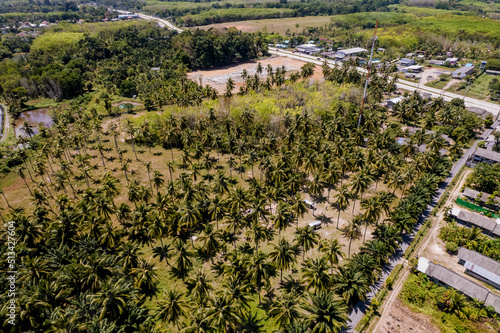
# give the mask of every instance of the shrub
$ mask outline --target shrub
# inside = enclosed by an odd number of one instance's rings
[[[493,118],[493,117],[491,114],[487,116],[484,121],[484,126],[488,128],[489,127],[494,123]]]
[[[386,283],[386,285],[389,290],[392,289],[393,283],[393,281],[391,277],[389,276],[386,280],[385,285]]]
[[[447,242],[446,245],[446,251],[451,254],[456,254],[458,251],[458,245],[454,242]]]
[[[484,141],[479,141],[477,145],[479,148],[485,148],[486,144],[486,142]]]

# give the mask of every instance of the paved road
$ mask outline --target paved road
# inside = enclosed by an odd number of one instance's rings
[[[479,107],[497,116],[500,112],[500,105],[476,99],[453,93],[448,92],[418,84],[410,81],[400,79],[397,84],[398,88],[404,89],[409,91],[413,91],[417,90],[426,92],[431,94],[431,97],[435,98],[442,97],[446,101],[450,101],[455,98],[464,99],[465,105],[468,107]],[[298,53],[294,53],[289,51],[285,51],[270,47],[270,53],[281,56],[289,57],[295,59],[313,63],[318,65],[322,65],[325,59],[320,58],[320,60],[316,57]],[[326,60],[330,66],[337,66],[337,63],[333,60]],[[357,67],[358,72],[366,73],[366,69],[361,67]]]
[[[455,98],[463,98],[466,106],[469,107],[478,107],[490,112],[495,115],[500,114],[500,105],[476,99],[453,93],[452,93],[418,84],[410,81],[400,79],[397,85],[398,88],[404,89],[410,91],[416,91],[414,90],[424,91],[430,93],[433,98],[443,97],[444,101],[449,101]],[[280,50],[276,48],[270,47],[270,52],[277,55],[284,56],[317,64],[322,66],[324,59],[317,60],[319,59],[316,57],[310,56],[303,54]],[[148,20],[156,20],[161,27],[182,32],[183,30],[177,27],[170,22],[164,19],[139,13],[136,13],[140,18]],[[338,65],[334,60],[326,60],[329,65],[334,66]],[[366,73],[366,69],[357,66],[357,70],[363,73]],[[124,14],[127,14],[131,12],[119,10],[114,11]]]
[[[437,204],[437,203],[444,193],[446,189],[477,147],[477,142],[486,139],[500,123],[499,121],[496,121],[491,128],[487,129],[472,146],[464,154],[461,159],[456,162],[451,169],[449,175],[441,184],[433,197],[431,202],[423,213],[419,218],[419,221],[414,230],[413,234],[409,235],[405,235],[401,247],[393,257],[391,258],[389,263],[383,269],[381,278],[375,285],[371,287],[371,291],[367,295],[367,301],[363,302],[358,302],[352,311],[349,316],[348,332],[356,332],[353,328],[357,325],[364,315],[373,297],[383,284],[394,268],[397,264],[401,264],[404,260],[403,255],[406,250],[409,246],[415,235],[425,220],[429,217],[431,212]]]
[[[175,26],[170,22],[164,19],[159,18],[139,13],[134,13],[137,15],[142,19],[149,20],[155,20],[159,23],[160,27],[165,28],[179,32],[182,32],[183,30]],[[131,12],[127,11],[119,10],[113,10],[122,14],[128,14]]]

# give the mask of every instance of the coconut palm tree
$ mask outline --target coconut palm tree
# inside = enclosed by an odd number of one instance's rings
[[[333,266],[338,265],[340,258],[344,256],[343,251],[342,253],[341,249],[343,245],[339,243],[337,239],[332,240],[324,239],[319,243],[318,250],[322,253],[324,258],[329,261],[331,268],[331,272],[333,275]]]
[[[169,323],[176,325],[179,330],[179,324],[181,320],[185,315],[187,310],[187,303],[184,299],[184,294],[176,290],[168,290],[163,299],[158,302],[158,308],[156,312],[156,318]]]
[[[302,318],[302,314],[300,310],[301,304],[301,299],[299,294],[293,293],[286,293],[277,298],[271,305],[269,312],[269,316],[274,319],[280,328],[282,328],[293,323]]]
[[[347,238],[349,241],[348,253],[348,257],[350,257],[350,251],[351,245],[353,240],[357,240],[361,238],[361,226],[360,228],[361,221],[361,217],[358,215],[346,226],[342,229],[341,230],[344,238]]]
[[[156,170],[153,173],[152,183],[153,183],[156,188],[156,191],[158,197],[159,189],[164,183],[163,174],[160,172]]]
[[[108,318],[112,320],[117,318],[123,314],[126,311],[127,301],[130,297],[130,293],[132,290],[131,284],[123,280],[119,280],[111,286],[107,286],[97,293],[89,296],[92,305],[96,305],[100,309],[99,320],[103,320],[104,318]]]
[[[346,210],[349,205],[349,201],[352,197],[352,193],[349,190],[348,186],[345,184],[343,185],[342,185],[338,192],[335,196],[336,200],[334,204],[338,211],[337,225],[337,229],[339,229],[339,223],[340,215],[341,211],[342,211]]]
[[[274,246],[274,250],[270,253],[269,252],[269,257],[271,260],[280,271],[280,281],[283,281],[282,277],[283,273],[283,270],[287,270],[291,268],[292,265],[296,263],[296,259],[297,251],[286,239],[282,238],[278,243],[279,244]]]
[[[331,292],[323,292],[310,295],[310,303],[305,303],[303,307],[309,314],[307,322],[311,328],[311,333],[336,333],[347,327],[348,316],[346,314],[348,309],[345,303],[341,300],[337,300]]]
[[[300,247],[302,248],[303,256],[303,262],[305,259],[305,253],[318,244],[320,238],[319,234],[314,231],[315,230],[308,225],[304,227],[297,227],[295,233],[294,240],[294,244],[297,248]]]
[[[261,251],[254,256],[250,258],[247,262],[247,268],[248,272],[246,277],[256,288],[258,293],[259,299],[259,304],[261,304],[261,290],[263,285],[269,284],[269,280],[273,273],[273,270],[275,273],[274,267],[268,260],[268,256]]]
[[[333,275],[333,284],[335,292],[343,298],[346,302],[349,307],[353,306],[360,300],[364,300],[369,289],[369,285],[367,280],[362,272],[357,272],[350,267],[346,266],[342,267],[338,267],[338,273]]]
[[[367,227],[376,223],[379,219],[381,214],[381,210],[379,202],[378,197],[374,196],[367,199],[364,199],[361,203],[361,207],[365,210],[363,214],[363,220],[365,225],[365,229],[363,237],[363,242],[365,241],[366,235]]]
[[[192,297],[197,300],[198,304],[203,304],[206,299],[211,296],[211,292],[213,291],[213,287],[211,281],[206,272],[202,268],[201,270],[196,271],[194,275],[186,280],[185,284],[187,289]]]
[[[307,290],[313,289],[317,293],[322,291],[326,291],[331,285],[331,277],[328,273],[328,265],[327,260],[323,257],[313,259],[309,258],[302,265],[302,276],[303,280],[306,284]]]
[[[229,299],[226,295],[218,295],[211,298],[205,315],[206,319],[210,324],[211,326],[215,327],[217,332],[226,333],[231,329],[235,329],[236,325],[240,319],[240,315],[237,307],[233,301]]]

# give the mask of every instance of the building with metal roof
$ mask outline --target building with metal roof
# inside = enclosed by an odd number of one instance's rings
[[[481,148],[478,147],[474,152],[469,158],[467,161],[466,165],[470,167],[474,167],[479,163],[484,162],[489,164],[493,164],[500,163],[500,153],[494,152],[494,151]]]
[[[500,209],[500,197],[494,196],[491,201],[490,198],[491,194],[474,190],[469,188],[467,188],[463,191],[462,195],[476,202],[479,202],[480,205],[491,207],[495,209]],[[490,202],[489,205],[485,203]]]
[[[363,48],[357,47],[355,48],[354,48],[339,50],[336,53],[336,57],[337,59],[341,59],[352,56],[358,54],[366,52],[368,52],[369,51]]]
[[[463,265],[466,269],[466,273],[483,281],[491,285],[496,288],[500,288],[500,262],[474,251],[461,247],[458,252],[459,263]]]
[[[454,207],[451,211],[450,214],[460,223],[468,227],[477,227],[482,229],[484,233],[492,237],[500,237],[500,219],[496,219],[489,218],[483,215],[471,212],[467,210]]]

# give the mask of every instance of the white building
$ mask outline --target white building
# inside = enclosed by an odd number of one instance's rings
[[[308,44],[304,44],[296,47],[297,52],[298,52],[310,55],[320,52],[322,49],[315,46],[316,45]]]

